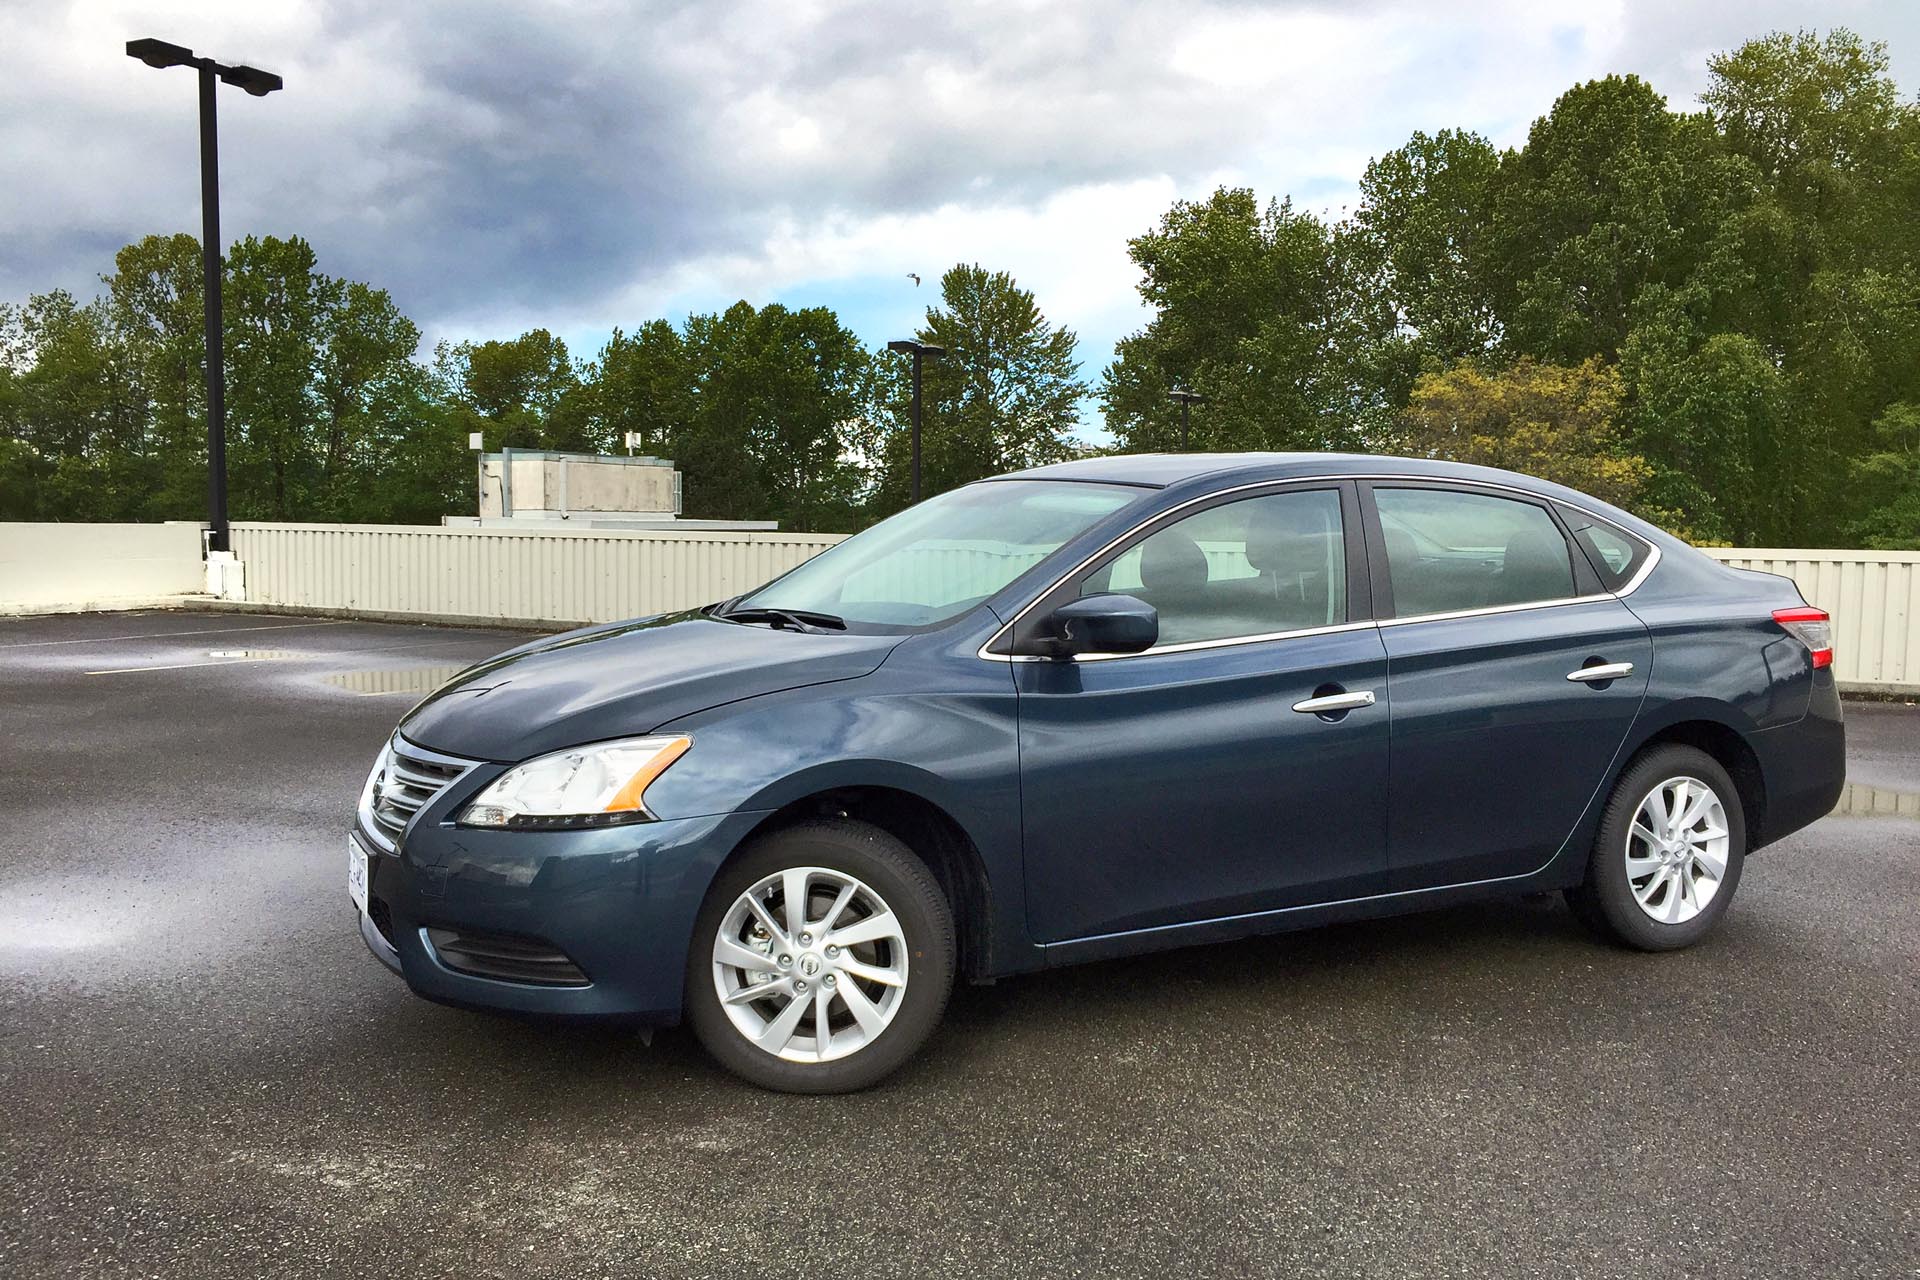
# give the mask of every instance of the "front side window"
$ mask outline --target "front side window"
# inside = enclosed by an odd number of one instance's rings
[[[945,621],[985,600],[1099,520],[1142,496],[1141,490],[1124,486],[1065,481],[992,481],[964,486],[924,501],[832,547],[776,581],[732,603],[729,613],[758,609],[785,610],[881,629],[912,629]]]
[[[1114,591],[1136,596],[1154,606],[1159,616],[1159,646],[1274,634],[1337,624],[1347,620],[1346,566],[1339,493],[1333,488],[1272,494],[1219,504],[1161,528],[1090,573],[1081,584],[1082,596]]]
[[[1373,492],[1386,549],[1395,616],[1404,617],[1567,599],[1577,595],[1569,546],[1548,511],[1532,503],[1477,493],[1425,488],[1375,488]]]

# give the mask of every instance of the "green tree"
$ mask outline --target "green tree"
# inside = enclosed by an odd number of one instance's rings
[[[776,304],[761,310],[758,360],[766,371],[761,389],[763,419],[754,432],[770,511],[787,528],[805,531],[845,529],[853,518],[863,479],[849,457],[851,435],[868,401],[873,358],[827,307],[789,310]]]
[[[617,327],[595,361],[582,370],[581,406],[588,420],[588,434],[604,448],[620,451],[629,431],[638,435],[646,452],[666,452],[675,433],[692,419],[693,387],[686,346],[677,330],[665,320],[652,320],[628,334]]]
[[[41,491],[29,505],[71,519],[115,519],[142,511],[155,484],[156,468],[144,445],[146,414],[127,381],[126,357],[105,304],[98,299],[83,305],[63,291],[32,297],[17,313],[16,341],[26,361],[9,380],[10,415],[15,419],[14,435],[40,462],[16,474],[35,478]]]
[[[1108,427],[1128,451],[1167,450],[1180,446],[1179,414],[1168,393],[1181,385],[1204,394],[1210,400],[1193,418],[1191,447],[1221,449],[1301,449],[1353,447],[1364,440],[1367,400],[1356,393],[1355,362],[1368,328],[1350,309],[1356,295],[1330,229],[1311,214],[1297,213],[1283,200],[1260,206],[1251,190],[1220,188],[1206,202],[1177,202],[1157,228],[1129,241],[1129,254],[1142,273],[1141,296],[1156,312],[1146,328],[1121,340],[1115,361],[1103,373],[1099,396]]]
[[[1853,462],[1852,479],[1860,487],[1865,511],[1851,531],[1867,548],[1920,550],[1920,403],[1902,402],[1891,406],[1874,422],[1873,450]]]
[[[1417,131],[1406,145],[1372,161],[1360,180],[1360,199],[1351,220],[1351,252],[1357,284],[1391,308],[1387,321],[1395,332],[1411,336],[1416,356],[1431,369],[1486,355],[1501,336],[1489,276],[1487,236],[1501,159],[1488,141],[1475,133],[1444,129],[1433,136]]]
[[[704,517],[775,518],[791,529],[845,528],[857,499],[860,479],[848,460],[852,432],[866,400],[871,357],[829,309],[812,308],[795,311],[776,303],[757,310],[743,300],[722,313],[690,316],[682,340],[689,383],[687,420],[669,430],[668,441],[683,475],[685,514]]]
[[[0,436],[0,520],[21,521],[59,518],[61,513],[43,510],[45,487],[55,466],[31,446],[20,440]]]
[[[1030,291],[1021,289],[1010,274],[959,263],[942,275],[940,304],[929,307],[916,339],[945,348],[944,358],[923,362],[922,493],[928,496],[985,477],[1065,459],[1074,455],[1080,403],[1087,390],[1079,375],[1075,334],[1046,320]],[[877,515],[904,508],[911,496],[911,357],[889,352],[884,355],[872,431],[866,445],[879,470],[871,507]]]
[[[205,516],[207,491],[202,264],[197,239],[184,234],[146,237],[116,252],[114,272],[103,277],[112,324],[125,361],[122,374],[130,400],[144,406],[144,456],[153,460],[154,474],[143,503],[117,505],[119,514],[93,516],[99,519],[191,519]],[[73,510],[66,499],[60,509]]]
[[[1920,399],[1920,272],[1905,266],[1889,271],[1872,266],[1836,267],[1815,272],[1808,281],[1781,359],[1791,387],[1794,428],[1782,460],[1783,480],[1791,482],[1792,503],[1783,514],[1786,529],[1822,544],[1844,537],[1849,520],[1860,511],[1861,495],[1849,485],[1849,461],[1875,449],[1874,423],[1891,404]]]
[[[1650,501],[1681,514],[1691,535],[1713,541],[1775,545],[1797,521],[1793,513],[1804,506],[1811,477],[1795,478],[1787,461],[1802,452],[1794,439],[1789,387],[1783,374],[1759,343],[1742,333],[1715,334],[1692,346],[1672,330],[1650,325],[1636,330],[1623,361],[1635,388],[1628,437],[1632,447],[1653,465],[1656,474],[1647,487]]]
[[[484,431],[489,447],[585,449],[593,445],[583,437],[582,418],[560,412],[580,382],[563,341],[544,329],[534,329],[514,339],[437,345],[433,362],[444,396],[474,422],[471,429]]]
[[[1709,59],[1711,82],[1701,101],[1712,111],[1730,148],[1752,160],[1775,197],[1795,216],[1811,241],[1837,236],[1849,249],[1868,248],[1858,237],[1872,229],[1862,224],[1861,215],[1883,212],[1888,178],[1895,167],[1900,119],[1912,111],[1900,103],[1884,43],[1866,41],[1842,27],[1823,37],[1814,32],[1774,33]]]
[[[421,339],[417,326],[400,312],[387,292],[359,282],[326,280],[320,289],[323,299],[313,391],[317,417],[316,457],[320,489],[315,507],[338,519],[364,509],[367,482],[390,467],[395,446],[415,430],[426,430],[431,406],[426,371],[413,360]],[[449,505],[435,515],[460,508]]]
[[[1510,351],[1563,362],[1617,355],[1630,327],[1634,303],[1643,289],[1656,284],[1677,285],[1688,280],[1737,191],[1734,176],[1720,160],[1720,141],[1706,117],[1670,114],[1661,95],[1636,76],[1612,76],[1577,86],[1532,126],[1526,146],[1502,163],[1491,234],[1492,274]]]
[[[1618,369],[1593,357],[1574,367],[1550,365],[1523,356],[1505,368],[1488,371],[1471,362],[1419,377],[1400,420],[1396,447],[1412,456],[1439,458],[1518,471],[1561,483],[1644,515],[1649,513],[1644,498],[1653,470],[1646,460],[1626,450],[1621,415],[1626,392]],[[1671,519],[1671,512],[1656,511],[1652,514]]]
[[[315,253],[304,240],[248,237],[234,245],[226,263],[229,472],[235,518],[286,520],[313,512],[320,475],[318,403],[312,393],[315,372],[319,363],[322,321],[328,289],[317,273]]]

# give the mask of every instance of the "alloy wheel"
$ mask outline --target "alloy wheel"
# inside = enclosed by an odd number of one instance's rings
[[[1710,904],[1726,876],[1731,837],[1726,810],[1716,789],[1695,777],[1674,777],[1658,783],[1640,802],[1629,831],[1624,856],[1629,887],[1642,912],[1658,923],[1673,925],[1690,921]]]
[[[738,897],[723,916],[712,947],[713,978],[722,1009],[737,1032],[762,1051],[795,1063],[827,1062],[854,1054],[880,1037],[900,1009],[908,978],[908,952],[901,923],[879,894],[859,879],[832,869],[812,866],[785,869],[758,881]]]

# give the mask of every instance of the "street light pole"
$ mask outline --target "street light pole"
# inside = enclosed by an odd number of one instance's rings
[[[922,487],[921,445],[922,433],[922,358],[938,359],[944,356],[946,348],[913,340],[895,340],[888,343],[889,349],[896,352],[910,353],[912,357],[911,452],[911,503],[918,503],[921,497]]]
[[[1206,403],[1207,398],[1203,395],[1183,388],[1174,388],[1169,394],[1171,399],[1181,406],[1181,451],[1187,451],[1189,447],[1190,410],[1192,405],[1198,403]]]
[[[220,234],[215,72],[209,62],[198,68],[201,181],[203,222],[202,249],[205,348],[206,354],[205,376],[208,422],[209,512],[211,531],[208,546],[211,551],[230,551],[226,474],[224,382],[224,339],[222,259]]]
[[[210,551],[230,551],[226,485],[222,263],[219,215],[216,80],[232,84],[253,96],[262,96],[284,87],[280,76],[246,65],[226,65],[171,43],[149,38],[126,42],[126,53],[152,67],[192,66],[198,70],[201,180],[203,222],[202,247],[206,398],[208,418],[208,438]]]

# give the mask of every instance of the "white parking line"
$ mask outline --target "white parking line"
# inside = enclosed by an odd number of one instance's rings
[[[140,672],[158,672],[203,667],[214,667],[228,665],[242,665],[254,662],[277,660],[272,658],[261,657],[217,661],[159,665],[148,665],[86,671],[85,675],[94,676]]]
[[[233,627],[164,632],[7,644],[0,644],[0,649],[57,646],[90,643],[109,643],[117,641],[240,632],[302,629],[346,625],[352,620],[343,619],[299,624]]]

